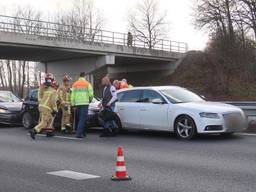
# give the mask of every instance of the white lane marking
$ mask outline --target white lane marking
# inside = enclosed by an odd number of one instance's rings
[[[119,161],[124,161],[124,156],[118,156],[117,159],[117,161],[121,162]]]
[[[91,179],[100,178],[100,176],[88,174],[84,173],[76,172],[68,170],[62,170],[60,171],[48,172],[45,174],[51,175],[63,177],[76,180],[82,180]]]
[[[117,166],[116,169],[116,171],[122,172],[126,171],[126,167],[124,166]]]
[[[252,136],[256,137],[256,134],[251,134],[253,133],[249,134],[251,133],[239,133],[236,135],[247,136]]]

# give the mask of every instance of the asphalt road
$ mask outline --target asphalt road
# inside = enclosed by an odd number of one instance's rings
[[[129,191],[144,192],[248,192],[256,192],[256,137],[252,136],[243,136],[239,135],[229,138],[225,138],[218,136],[204,136],[192,141],[180,141],[165,133],[146,132],[131,132],[123,134],[115,138],[98,138],[99,133],[96,131],[89,133],[87,138],[83,140],[75,140],[63,138],[54,138],[38,137],[36,141],[32,141],[27,135],[27,132],[21,128],[0,128],[0,192],[102,192],[124,192]],[[110,179],[114,171],[116,156],[116,150],[119,145],[124,146],[125,157],[127,165],[128,173],[133,179],[130,181],[114,182]],[[68,170],[100,176],[99,178],[84,180],[78,180],[45,174],[48,172],[61,170]]]

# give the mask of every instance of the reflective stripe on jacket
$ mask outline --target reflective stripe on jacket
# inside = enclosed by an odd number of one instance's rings
[[[38,90],[38,101],[40,102],[43,96],[45,88],[46,88],[44,84],[41,84]]]
[[[71,98],[70,89],[64,86],[60,86],[62,87],[59,87],[57,91],[58,97],[59,100],[61,105],[68,104],[70,104],[71,100]]]
[[[90,83],[83,78],[79,78],[79,80],[78,80],[74,83],[72,87],[71,100],[71,105],[73,106],[88,105],[93,97],[94,96],[93,89]]]
[[[57,111],[57,100],[58,98],[57,93],[55,89],[51,87],[46,87],[40,91],[44,91],[42,92],[38,92],[38,94],[41,94],[41,98],[39,102],[39,107],[42,107],[47,109],[51,111]]]

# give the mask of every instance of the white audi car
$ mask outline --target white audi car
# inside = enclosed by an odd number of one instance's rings
[[[118,91],[118,101],[116,104],[116,111],[120,119],[123,128],[157,130],[175,132],[177,136],[183,139],[191,139],[197,134],[215,134],[217,133],[225,135],[229,135],[242,130],[246,129],[246,116],[240,108],[228,104],[213,102],[207,102],[199,96],[187,89],[175,86],[160,86],[158,87],[141,87],[126,89]]]

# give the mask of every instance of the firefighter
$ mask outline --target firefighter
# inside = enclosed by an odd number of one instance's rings
[[[131,32],[128,32],[127,37],[127,45],[128,47],[132,47],[133,41],[133,36]]]
[[[56,117],[57,111],[57,94],[56,90],[52,87],[52,84],[54,80],[53,74],[50,73],[46,74],[46,75],[44,84],[40,86],[38,96],[39,100],[39,104],[40,120],[39,124],[29,131],[29,133],[32,139],[35,139],[35,135],[40,132],[44,129],[48,129],[47,136],[53,136],[53,128],[52,126],[55,115]]]
[[[71,82],[72,80],[70,76],[66,75],[63,78],[63,85],[59,87],[57,91],[58,95],[58,99],[60,103],[60,107],[62,111],[61,127],[61,131],[65,133],[67,132],[66,128],[69,128],[70,130],[71,126],[70,120],[71,118],[71,105],[70,101],[71,91]]]

